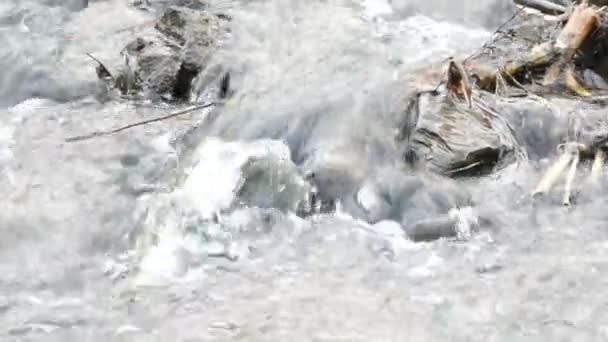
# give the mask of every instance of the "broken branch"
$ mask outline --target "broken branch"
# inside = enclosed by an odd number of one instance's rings
[[[561,14],[566,12],[566,7],[547,0],[514,0],[514,3],[522,6],[538,10],[546,14]]]
[[[187,109],[183,110],[160,117],[150,119],[133,123],[113,129],[105,131],[97,131],[84,135],[72,137],[65,139],[66,142],[70,142],[86,140],[97,137],[111,135],[117,133],[136,127],[145,125],[150,123],[162,121],[182,115],[190,113],[194,111],[210,107],[215,105],[218,103],[212,102],[206,104],[194,106]]]
[[[533,197],[544,194],[550,190],[570,163],[572,159],[572,155],[567,153],[560,156],[558,160],[546,171],[541,180],[535,189],[532,193]]]
[[[566,61],[570,61],[576,51],[581,47],[584,42],[590,35],[596,27],[599,20],[599,14],[601,10],[594,6],[589,6],[584,2],[574,7],[572,13],[563,29],[561,31],[555,42],[555,47],[561,50],[564,58]]]
[[[546,171],[538,185],[532,193],[532,196],[542,195],[550,190],[566,169],[573,159],[581,153],[586,151],[587,147],[581,144],[575,143],[568,143],[558,146],[558,150],[563,149],[560,158]]]
[[[585,2],[575,6],[566,24],[561,31],[554,44],[555,48],[560,51],[560,58],[547,70],[543,81],[543,85],[549,85],[555,82],[565,66],[572,60],[576,52],[589,37],[596,27],[599,20],[599,14],[601,10],[594,6],[590,6]]]
[[[579,96],[583,97],[587,97],[591,96],[590,91],[585,88],[579,81],[576,76],[573,68],[569,66],[566,69],[564,73],[565,81],[566,88],[570,91]]]
[[[605,154],[602,150],[598,150],[595,155],[591,170],[591,176],[590,180],[594,183],[598,181],[602,174],[603,169],[603,165],[605,161]]]
[[[572,187],[576,173],[580,158],[579,152],[577,148],[573,149],[573,154],[571,163],[569,171],[567,175],[562,202],[563,206],[571,206],[571,197]]]

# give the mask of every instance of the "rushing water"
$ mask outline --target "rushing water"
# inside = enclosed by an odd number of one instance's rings
[[[556,118],[530,117],[521,128],[529,131],[528,147],[538,152],[530,161],[487,178],[456,182],[419,174],[403,175],[390,142],[392,131],[388,118],[397,96],[412,86],[405,81],[408,70],[456,54],[467,54],[479,47],[512,11],[505,1],[322,1],[312,0],[220,1],[212,8],[232,15],[231,40],[216,54],[216,62],[232,67],[239,102],[191,136],[189,145],[181,137],[203,122],[208,111],[106,137],[75,143],[64,143],[65,137],[124,124],[172,111],[172,107],[118,102],[97,103],[94,64],[84,56],[89,51],[112,66],[121,62],[115,55],[133,36],[132,28],[149,21],[154,12],[137,10],[127,0],[67,1],[5,0],[0,3],[0,106],[0,206],[0,341],[602,341],[608,339],[608,303],[602,273],[608,271],[604,188],[588,191],[575,208],[569,210],[549,204],[533,207],[526,195],[538,178],[544,151],[562,117],[579,110],[572,104],[551,103]],[[462,239],[417,243],[408,240],[402,228],[414,221],[448,214],[457,220]],[[306,175],[313,171],[322,176],[320,194],[343,199],[337,213],[301,218],[294,213],[307,202],[310,188]],[[203,141],[201,134],[217,136]]]

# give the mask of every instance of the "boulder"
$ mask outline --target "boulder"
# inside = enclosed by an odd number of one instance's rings
[[[177,6],[170,6],[165,9],[154,25],[140,32],[134,40],[127,44],[121,53],[124,57],[125,63],[121,71],[115,76],[113,86],[120,90],[121,95],[138,95],[153,99],[161,99],[171,101],[186,101],[190,99],[193,81],[200,72],[206,68],[210,57],[216,49],[218,43],[226,31],[224,25],[225,16],[218,16],[203,10]]]
[[[525,158],[525,153],[516,133],[501,112],[510,110],[508,106],[495,107],[491,104],[476,99],[475,106],[469,108],[465,104],[452,101],[447,97],[444,91],[439,90],[430,92],[420,93],[413,97],[407,105],[397,139],[402,149],[402,154],[406,163],[418,167],[423,167],[434,173],[452,177],[463,176],[478,176],[488,174],[521,158]]]

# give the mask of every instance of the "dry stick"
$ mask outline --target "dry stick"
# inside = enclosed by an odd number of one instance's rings
[[[589,37],[596,27],[598,19],[598,9],[592,6],[588,6],[585,2],[574,7],[572,12],[566,24],[561,31],[555,42],[555,47],[561,51],[561,58],[547,70],[543,81],[543,85],[548,85],[554,83],[564,68],[572,59],[575,53]]]
[[[547,14],[560,14],[566,12],[567,7],[545,0],[514,0],[514,3],[522,6],[535,9]]]
[[[601,150],[597,150],[594,159],[591,170],[590,180],[595,183],[601,177],[603,169],[603,165],[605,161],[605,153]]]
[[[574,155],[572,156],[572,160],[569,171],[567,175],[562,202],[563,206],[570,206],[571,200],[572,184],[573,184],[580,158],[580,154],[578,149],[574,149]]]
[[[535,189],[532,193],[532,196],[542,195],[550,190],[562,174],[574,157],[572,153],[565,153],[560,156],[560,158],[546,171],[541,180]]]
[[[591,92],[584,87],[577,79],[573,69],[571,66],[567,66],[564,71],[564,75],[566,88],[575,94],[582,97],[587,97],[591,96]]]
[[[194,111],[210,107],[218,103],[212,102],[206,104],[194,106],[187,109],[183,110],[160,117],[155,118],[137,122],[133,123],[113,129],[105,131],[97,131],[84,135],[72,137],[65,139],[66,142],[70,142],[86,140],[97,137],[110,135],[121,132],[134,127],[145,125],[150,123],[157,122],[176,117],[182,115],[190,113]]]
[[[576,50],[580,48],[583,43],[594,30],[598,22],[598,14],[601,10],[596,7],[588,5],[584,3],[574,7],[568,21],[560,33],[556,40],[555,46],[564,51],[564,55],[568,61],[573,57]]]

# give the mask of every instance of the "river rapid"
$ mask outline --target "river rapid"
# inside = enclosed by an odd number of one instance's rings
[[[231,16],[230,39],[218,52],[215,60],[232,68],[239,101],[202,130],[211,109],[112,135],[68,144],[65,138],[174,112],[175,106],[117,100],[99,102],[94,63],[84,54],[91,53],[112,67],[121,61],[115,56],[133,37],[133,28],[148,23],[168,1],[152,1],[146,11],[125,0],[2,0],[0,4],[0,208],[0,341],[377,341],[608,341],[608,292],[601,273],[608,268],[607,200],[604,184],[587,194],[570,210],[555,203],[532,204],[527,196],[551,156],[552,128],[564,122],[555,118],[529,117],[524,127],[546,128],[546,136],[528,136],[529,160],[488,177],[455,181],[420,173],[403,173],[390,146],[391,128],[383,124],[398,94],[412,89],[404,80],[409,71],[452,55],[467,55],[479,48],[514,10],[507,1],[381,0],[264,0],[211,2],[211,10]],[[447,214],[457,221],[459,238],[422,242],[410,241],[402,228],[417,220],[431,219]],[[322,196],[343,198],[335,213],[296,216],[310,192],[309,171],[325,171],[329,164],[334,172],[319,172]],[[557,118],[574,113],[580,108],[550,102]]]

